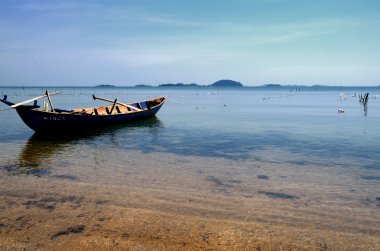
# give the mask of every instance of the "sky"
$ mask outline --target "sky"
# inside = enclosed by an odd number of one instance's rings
[[[210,0],[118,0],[114,1],[80,0],[66,1],[50,0],[0,0],[0,85],[14,86],[50,86],[111,84],[121,86],[140,84],[187,83],[210,84],[221,79],[232,79],[249,86],[273,83],[279,84],[332,85],[361,86],[380,85],[380,0],[238,0],[232,1]]]

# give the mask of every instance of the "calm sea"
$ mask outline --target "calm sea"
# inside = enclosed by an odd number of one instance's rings
[[[260,150],[268,148],[295,153],[298,157],[291,161],[302,163],[306,166],[309,162],[313,162],[350,167],[354,164],[364,169],[380,169],[380,88],[360,89],[356,88],[336,89],[327,91],[321,90],[303,90],[299,92],[291,89],[186,89],[182,88],[178,89],[96,88],[55,88],[50,91],[63,91],[63,94],[52,97],[53,105],[58,108],[70,108],[100,106],[106,103],[92,100],[92,94],[112,99],[117,98],[125,103],[167,95],[169,99],[154,119],[117,128],[106,129],[87,138],[75,138],[74,143],[84,148],[88,147],[89,141],[94,144],[148,152],[164,152],[188,156],[206,156],[233,159],[249,158],[253,155],[257,158],[264,157],[257,154]],[[15,145],[11,148],[16,157],[23,145],[39,140],[33,136],[33,131],[25,125],[14,110],[0,112],[0,144]],[[1,92],[8,95],[8,99],[17,102],[32,98],[44,92],[44,88],[0,88]],[[370,98],[366,109],[358,100],[358,95],[370,91]],[[9,162],[11,157],[3,154],[6,148],[2,147],[0,151],[1,162]],[[117,139],[116,142],[108,142],[111,137]],[[344,109],[345,113],[338,113],[338,109]],[[2,109],[6,109],[6,105],[0,104]],[[41,144],[47,139],[43,139]]]
[[[297,212],[299,206],[315,206],[314,211],[347,210],[347,216],[335,225],[357,217],[351,209],[366,218],[358,225],[379,232],[380,182],[380,88],[362,88],[306,89],[298,91],[284,88],[276,89],[260,88],[222,89],[200,88],[196,89],[130,88],[52,88],[48,91],[63,91],[62,95],[51,97],[55,108],[71,108],[99,106],[104,102],[92,100],[91,94],[112,99],[117,98],[122,102],[131,102],[165,95],[169,98],[155,118],[123,126],[109,128],[81,136],[48,138],[36,136],[22,121],[14,110],[0,111],[0,175],[38,176],[44,179],[60,179],[72,182],[119,186],[130,189],[138,188],[169,192],[178,191],[178,195],[197,196],[201,193],[235,199],[244,207],[245,200],[263,199],[258,204],[265,206],[278,201],[289,205],[287,210],[283,206],[278,210]],[[1,87],[0,91],[16,102],[25,100],[42,94],[45,88],[11,88]],[[358,100],[358,94],[370,93],[367,109]],[[371,224],[366,217],[376,219]],[[338,109],[343,109],[345,113],[339,113]],[[223,217],[234,217],[232,213]]]

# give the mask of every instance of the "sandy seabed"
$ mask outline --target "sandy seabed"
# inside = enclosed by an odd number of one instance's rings
[[[87,169],[83,167],[73,171],[76,167],[66,167],[65,171],[76,176],[60,173],[62,169],[54,167],[48,176],[35,175],[22,172],[0,172],[0,250],[210,250],[380,250],[380,221],[379,206],[374,198],[365,198],[365,189],[361,192],[359,183],[354,185],[359,188],[354,194],[343,185],[350,182],[355,173],[340,177],[342,183],[330,183],[327,178],[319,177],[318,184],[311,182],[321,175],[321,169],[311,168],[303,173],[295,167],[272,163],[266,167],[253,162],[211,159],[197,159],[172,155],[134,153],[134,161],[137,157],[144,161],[143,165],[125,170],[109,163],[109,168],[98,170],[96,177],[85,175]],[[359,204],[357,199],[362,196],[370,202],[366,205]],[[301,177],[287,182],[281,180],[295,176]],[[161,168],[153,168],[158,162]],[[133,162],[123,164],[133,166]],[[330,169],[329,177],[334,175]]]

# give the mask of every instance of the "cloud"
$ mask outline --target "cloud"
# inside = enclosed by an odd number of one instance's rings
[[[236,46],[242,46],[240,47],[259,45],[280,44],[303,40],[306,39],[323,37],[345,31],[350,27],[357,27],[357,23],[350,20],[338,19],[325,19],[321,20],[300,23],[300,22],[275,24],[247,23],[217,23],[213,25],[211,29],[217,34],[225,34],[226,40],[229,41]]]
[[[113,49],[91,50],[87,51],[88,55],[95,58],[100,58],[106,62],[111,64],[115,64],[122,65],[125,67],[140,67],[158,65],[162,65],[171,64],[179,61],[184,59],[183,55],[166,51],[155,50],[153,49],[149,50],[145,50],[127,49],[120,48],[118,49]]]
[[[167,17],[159,16],[148,15],[146,16],[142,16],[141,19],[147,21],[145,22],[150,22],[152,23],[168,25],[175,26],[181,26],[196,27],[201,25],[201,23],[193,21],[191,21],[183,20],[172,17],[166,16]]]
[[[62,10],[72,9],[74,6],[73,4],[67,3],[59,2],[61,3],[56,3],[48,2],[50,3],[44,2],[45,3],[38,2],[34,2],[32,3],[27,3],[20,6],[18,8],[25,11],[38,12],[49,12],[53,11]]]
[[[113,21],[127,21],[132,22],[163,25],[170,26],[190,27],[199,26],[200,22],[197,22],[176,17],[175,15],[155,12],[150,10],[145,6],[139,5],[115,5],[98,2],[94,2],[78,1],[62,3],[52,2],[40,2],[36,1],[36,2],[24,4],[17,8],[21,10],[31,12],[43,12],[58,16],[71,18],[75,16],[86,19],[90,19],[94,22],[102,20]]]

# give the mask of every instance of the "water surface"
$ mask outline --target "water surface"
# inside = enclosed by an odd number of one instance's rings
[[[52,97],[55,107],[64,108],[90,107],[104,104],[91,99],[91,94],[125,102],[129,102],[167,95],[169,98],[156,117],[127,125],[112,127],[79,135],[60,137],[35,135],[32,130],[25,126],[14,110],[8,110],[0,112],[0,174],[2,181],[2,189],[11,192],[19,191],[32,178],[36,194],[47,183],[57,188],[60,183],[68,188],[80,185],[98,188],[98,198],[111,187],[116,189],[108,202],[128,208],[132,200],[129,196],[136,192],[142,199],[133,198],[136,207],[237,222],[259,222],[273,224],[283,223],[308,229],[323,229],[327,231],[340,231],[351,234],[366,234],[379,237],[380,231],[380,136],[378,132],[380,124],[380,101],[378,88],[317,90],[311,89],[298,92],[288,89],[218,89],[104,88],[57,88],[65,93]],[[17,102],[39,95],[43,92],[43,88],[0,88],[9,98]],[[358,101],[357,93],[362,93],[370,91],[370,99],[366,110]],[[83,189],[83,196],[92,191]],[[344,109],[345,113],[338,113],[338,109]]]

